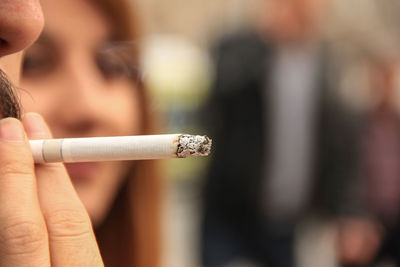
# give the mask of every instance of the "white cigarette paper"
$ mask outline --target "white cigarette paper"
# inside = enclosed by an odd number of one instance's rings
[[[210,152],[212,140],[205,136],[178,134],[170,134],[166,135],[129,136],[113,137],[68,138],[61,139],[29,140],[35,163],[64,162],[83,162],[106,161],[131,160],[142,160],[172,158],[183,158],[191,156],[207,156]]]

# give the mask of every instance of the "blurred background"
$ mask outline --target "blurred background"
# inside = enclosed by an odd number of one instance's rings
[[[387,0],[168,0],[137,0],[145,31],[142,41],[144,78],[151,92],[153,109],[160,113],[163,132],[183,132],[209,135],[214,141],[213,156],[202,159],[168,160],[163,163],[167,179],[167,190],[163,220],[164,240],[163,267],[212,266],[333,266],[399,266],[400,156],[400,41],[400,2]]]
[[[212,84],[215,74],[215,66],[210,51],[213,44],[220,35],[243,28],[252,23],[251,16],[257,0],[245,0],[189,1],[175,0],[171,1],[149,0],[137,0],[140,11],[145,38],[142,43],[142,48],[144,53],[143,64],[145,71],[145,80],[153,97],[154,109],[161,114],[165,132],[184,132],[198,134],[208,134],[202,125],[199,112],[206,102],[212,88]],[[208,159],[197,159],[171,160],[165,161],[164,167],[167,173],[167,189],[164,214],[164,249],[163,266],[202,266],[200,253],[202,190],[208,164]]]

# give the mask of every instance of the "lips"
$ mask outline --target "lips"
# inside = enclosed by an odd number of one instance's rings
[[[95,179],[96,174],[100,167],[100,163],[95,162],[92,162],[88,163],[70,163],[66,164],[66,167],[70,176],[72,181],[75,183],[89,182],[94,179]]]

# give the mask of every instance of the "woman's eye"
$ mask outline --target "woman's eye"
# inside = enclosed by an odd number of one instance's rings
[[[134,56],[136,54],[133,46],[131,43],[111,42],[106,42],[100,46],[95,55],[95,60],[98,68],[102,74],[104,78],[109,79],[127,79],[135,81],[139,80],[139,74],[138,70],[137,61]]]
[[[33,48],[28,49],[25,54],[22,63],[22,78],[32,78],[41,77],[42,75],[46,75],[54,69],[55,61],[54,57],[47,51],[37,48],[31,47]]]
[[[97,66],[102,74],[106,79],[111,79],[128,78],[130,74],[129,66],[125,60],[118,55],[109,51],[105,51],[107,52],[102,52],[97,54],[96,57],[96,62]]]

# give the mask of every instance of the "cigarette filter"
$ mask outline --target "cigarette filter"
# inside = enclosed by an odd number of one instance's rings
[[[212,140],[206,136],[191,135],[183,134],[169,134],[165,135],[129,136],[111,137],[68,138],[60,139],[29,140],[35,163],[64,162],[82,162],[105,161],[130,160],[142,160],[172,158],[183,158],[193,156],[207,156],[210,152]]]

